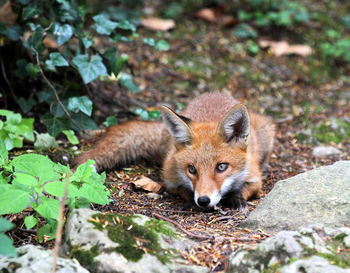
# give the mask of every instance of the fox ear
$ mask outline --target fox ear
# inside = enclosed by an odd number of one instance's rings
[[[247,109],[243,104],[237,104],[229,111],[220,123],[218,128],[219,130],[219,134],[224,137],[227,143],[233,140],[237,142],[243,140],[245,143],[249,134],[250,128],[250,121]]]
[[[162,106],[162,116],[165,123],[167,127],[169,132],[174,139],[176,144],[181,145],[185,144],[191,141],[192,131],[190,127],[189,126],[190,119],[187,118],[179,115],[169,108],[165,106]]]

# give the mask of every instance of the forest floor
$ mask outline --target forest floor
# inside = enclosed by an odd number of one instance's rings
[[[95,102],[97,107],[96,117],[100,125],[107,115],[116,114],[119,122],[131,118],[121,109],[115,109],[114,106],[126,101],[128,110],[132,111],[139,106],[149,110],[156,109],[162,104],[170,105],[175,109],[180,109],[199,94],[210,91],[220,91],[231,94],[251,110],[271,117],[276,127],[275,143],[269,171],[264,172],[264,190],[258,199],[248,202],[249,211],[253,210],[272,188],[276,182],[323,165],[328,165],[339,160],[350,160],[350,139],[342,135],[342,130],[350,131],[349,121],[350,111],[350,90],[349,71],[344,69],[334,75],[320,76],[321,66],[317,67],[311,57],[288,55],[277,57],[268,50],[261,50],[255,55],[249,55],[243,42],[232,35],[232,28],[226,28],[197,19],[186,17],[177,22],[175,29],[169,32],[155,34],[145,29],[141,30],[142,35],[165,39],[171,46],[170,51],[158,51],[139,41],[125,44],[120,51],[129,54],[129,65],[134,73],[134,79],[143,91],[137,94],[125,93],[114,81],[107,81],[92,85],[92,95],[104,97],[108,104],[103,100]],[[172,196],[163,191],[157,195],[153,195],[141,189],[136,189],[131,182],[145,175],[156,181],[161,181],[160,168],[155,166],[150,161],[107,172],[107,180],[113,195],[113,202],[109,205],[95,208],[104,211],[125,214],[138,213],[154,217],[154,212],[178,223],[182,229],[194,234],[194,239],[198,240],[198,246],[182,254],[189,263],[208,266],[214,272],[224,271],[227,257],[233,250],[243,247],[250,247],[270,236],[262,230],[255,231],[240,228],[239,223],[247,217],[238,211],[222,208],[206,211],[200,209],[191,203],[185,204],[180,198]],[[313,157],[312,149],[320,145],[331,145],[341,150],[343,154],[322,158]],[[57,161],[66,153],[64,149],[59,148],[49,154]],[[90,139],[81,141],[80,151],[88,149],[95,141]],[[110,42],[101,41],[101,48]],[[270,40],[275,38],[267,34],[266,38]],[[25,242],[18,240],[17,245]]]

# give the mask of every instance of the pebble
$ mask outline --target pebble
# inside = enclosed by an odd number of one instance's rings
[[[148,198],[152,199],[157,200],[163,197],[162,196],[162,195],[155,193],[149,192],[151,193],[148,193],[146,194],[147,198]]]
[[[319,147],[314,147],[312,151],[312,155],[315,157],[323,157],[332,155],[341,154],[342,152],[338,149],[334,147],[330,146],[317,146]]]

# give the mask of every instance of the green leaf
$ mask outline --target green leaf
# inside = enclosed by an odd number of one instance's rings
[[[63,45],[65,42],[69,41],[73,34],[74,30],[72,26],[68,24],[60,25],[62,24],[55,23],[53,31],[54,36],[55,34],[57,45],[59,46]]]
[[[3,234],[0,234],[0,257],[3,256],[12,257],[16,257],[18,256],[17,251],[13,244],[12,240],[7,236]]]
[[[4,218],[0,218],[0,232],[5,232],[11,230],[15,225],[11,222]]]
[[[75,135],[73,130],[63,130],[62,132],[64,133],[71,144],[75,145],[79,144],[79,140],[78,139]]]
[[[70,129],[71,123],[69,119],[64,117],[56,117],[51,114],[51,113],[47,113],[42,117],[44,124],[45,124],[50,135],[54,136],[55,137],[61,132],[64,130],[66,130]]]
[[[132,77],[131,75],[126,73],[122,73],[119,80],[121,85],[125,88],[129,90],[132,93],[136,93],[141,92],[141,89],[133,82]]]
[[[28,186],[32,188],[33,188],[36,186],[38,186],[39,182],[33,175],[25,173],[21,173],[15,172],[14,175],[15,177],[12,182],[13,185],[18,185],[18,183],[24,185]]]
[[[47,133],[38,134],[37,132],[36,136],[36,140],[34,143],[34,145],[35,149],[39,149],[40,150],[52,148],[58,147],[58,144],[55,138],[49,134]]]
[[[117,120],[115,116],[111,116],[107,117],[105,121],[103,123],[104,126],[107,127],[108,127],[118,124]]]
[[[108,197],[110,194],[109,192],[104,190],[104,189],[91,184],[85,183],[84,183],[82,187],[79,190],[79,192],[81,196],[86,198],[87,199],[91,202],[102,205],[105,205],[109,203],[110,201]]]
[[[161,40],[157,42],[155,46],[156,49],[163,51],[167,51],[171,48],[170,47],[169,43],[164,40]]]
[[[153,47],[157,44],[156,43],[155,39],[151,38],[144,38],[143,41],[144,43]]]
[[[77,169],[74,174],[70,177],[70,181],[82,182],[87,180],[94,172],[94,168],[92,167],[95,163],[94,161],[89,159],[88,161],[83,164],[79,165]]]
[[[15,169],[15,171],[31,175],[39,180],[39,183],[42,184],[48,181],[52,181],[56,180],[61,179],[62,175],[57,171],[57,165],[53,162],[46,156],[35,154],[23,154],[13,159],[11,164]]]
[[[145,110],[140,108],[136,108],[134,112],[136,115],[140,116],[142,120],[149,120],[149,116],[148,111]]]
[[[26,20],[27,20],[36,16],[40,15],[42,13],[42,9],[40,5],[39,7],[36,5],[30,5],[25,8],[24,7],[23,14],[23,19]]]
[[[11,213],[18,213],[22,211],[29,205],[30,199],[30,195],[28,192],[11,187],[11,188],[5,191],[0,191],[0,215]]]
[[[127,30],[131,30],[132,32],[136,31],[136,29],[135,25],[126,20],[121,20],[117,25],[116,27],[120,29]]]
[[[64,193],[65,186],[65,182],[64,180],[62,181],[55,181],[48,183],[44,186],[45,191],[54,196],[59,197],[63,197]],[[74,197],[78,196],[78,188],[72,184],[69,184],[68,187],[68,197]]]
[[[25,68],[26,71],[29,76],[30,76],[33,80],[40,71],[40,69],[38,65],[34,65],[33,63],[28,63]]]
[[[76,130],[74,131],[89,130],[98,130],[99,128],[93,120],[84,114],[80,112],[79,113],[75,113],[72,115],[72,119],[78,124],[79,124],[79,129],[73,122],[72,125],[72,129]]]
[[[52,52],[54,53],[50,53],[50,59],[45,61],[45,64],[49,67],[62,66],[69,66],[68,62],[66,60],[61,54],[57,52]]]
[[[89,116],[91,116],[92,112],[92,108],[93,104],[91,100],[87,97],[86,96],[82,96],[80,97],[70,97],[68,100],[68,110],[72,111],[76,113],[80,111]]]
[[[84,83],[86,84],[94,80],[98,77],[107,75],[107,70],[105,66],[102,61],[102,58],[98,55],[94,55],[89,59],[88,55],[77,55],[72,61],[73,64],[76,65],[80,74],[83,79]]]
[[[109,20],[107,16],[103,14],[100,14],[93,17],[93,18],[96,24],[95,27],[97,33],[101,34],[110,35],[113,31],[119,24],[110,20]]]
[[[25,217],[24,222],[25,225],[27,229],[30,229],[36,225],[37,225],[38,221],[39,220],[32,215]]]
[[[48,241],[54,239],[55,239],[56,234],[57,222],[50,219],[48,219],[48,223],[43,226],[37,231],[38,239],[39,243],[42,243],[43,241],[44,236],[45,236],[45,240]]]
[[[10,26],[5,30],[1,32],[3,34],[7,36],[10,40],[14,41],[18,41],[20,38],[23,32],[22,28],[18,25],[13,25],[11,26]]]
[[[86,49],[87,49],[93,45],[94,45],[94,40],[90,38],[82,38],[82,42]]]
[[[115,76],[119,76],[118,75],[122,69],[124,64],[127,60],[128,59],[128,55],[124,54],[119,57],[118,56],[116,49],[113,47],[109,47],[105,52],[103,55],[103,56],[107,61],[107,66],[109,73],[114,73]]]
[[[37,92],[36,95],[38,99],[39,103],[46,102],[46,103],[50,103],[54,101],[55,100],[54,96],[51,92],[39,91],[41,92]]]
[[[8,162],[8,152],[6,148],[6,144],[5,146],[4,142],[0,141],[0,167]]]
[[[32,98],[30,98],[27,100],[22,97],[21,97],[17,99],[17,103],[20,107],[24,114],[25,113],[26,113],[30,111],[35,104],[36,106],[36,101]]]
[[[43,217],[47,219],[58,219],[59,213],[60,202],[58,200],[44,197],[40,197],[39,200],[40,200],[40,204],[38,207],[34,208],[36,212],[37,212]]]

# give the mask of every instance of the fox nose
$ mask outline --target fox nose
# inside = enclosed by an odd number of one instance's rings
[[[200,196],[197,200],[199,206],[203,207],[207,207],[208,206],[210,202],[210,198],[207,196]]]

